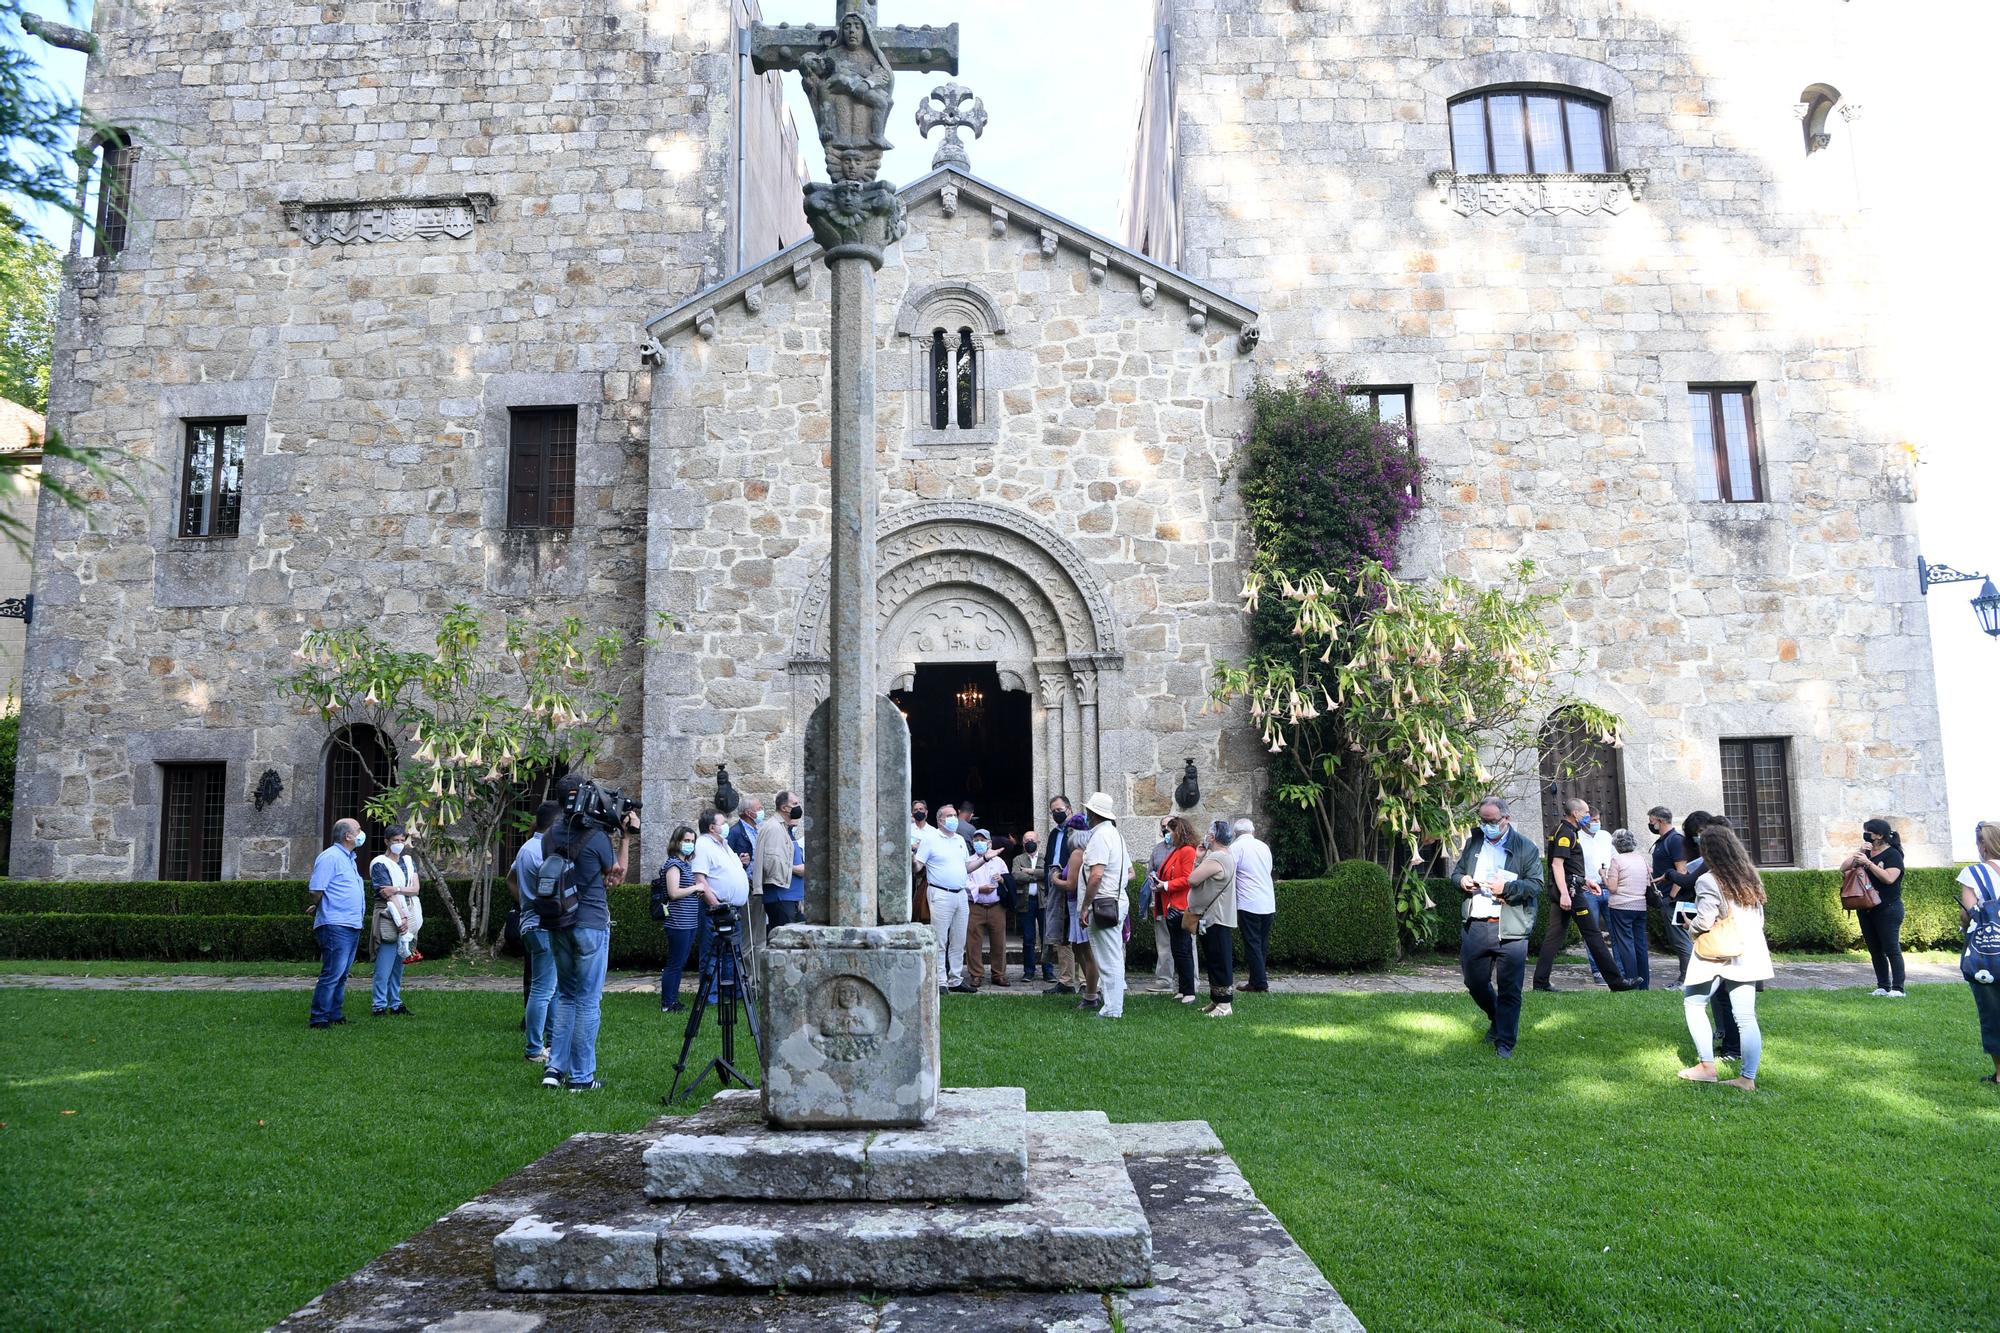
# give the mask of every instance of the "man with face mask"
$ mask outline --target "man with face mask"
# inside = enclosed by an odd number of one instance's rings
[[[965,967],[967,985],[976,991],[990,977],[994,986],[1009,986],[1005,970],[1006,916],[1002,900],[1003,882],[1007,867],[1003,850],[997,849],[988,830],[980,829],[973,834],[972,858],[968,865],[968,924]]]
[[[1053,970],[1045,967],[1039,955],[1039,945],[1042,903],[1041,885],[1043,869],[1039,855],[1039,836],[1035,830],[1029,829],[1023,834],[1019,853],[1011,861],[1011,872],[1017,888],[1016,905],[1021,936],[1024,968],[1022,979],[1024,983],[1033,982],[1039,971],[1047,979],[1054,980]]]
[[[1072,813],[1070,803],[1059,793],[1051,799],[1049,810],[1052,826],[1043,844],[1046,848],[1041,893],[1043,901],[1043,948],[1055,957],[1055,983],[1042,993],[1050,995],[1075,995],[1077,974],[1073,947],[1068,944],[1069,922],[1066,895],[1053,887],[1053,879],[1064,870],[1070,850],[1066,825]],[[1043,979],[1049,979],[1046,963]]]
[[[309,1017],[309,1026],[317,1030],[344,1023],[343,1005],[345,982],[358,948],[366,907],[366,893],[355,853],[367,839],[357,820],[344,818],[334,822],[333,842],[316,857],[309,882],[313,930],[322,954],[322,971],[314,990]]]
[[[1160,905],[1161,897],[1165,891],[1160,879],[1162,869],[1175,847],[1169,825],[1164,817],[1159,824],[1160,839],[1150,851],[1146,885],[1140,899],[1140,917],[1151,919],[1156,951],[1156,959],[1152,989],[1163,992],[1175,990],[1176,986],[1171,936]]]
[[[949,992],[971,993],[964,976],[964,954],[969,915],[967,897],[969,863],[973,856],[960,831],[960,823],[955,808],[948,804],[938,808],[938,827],[922,829],[912,858],[926,876],[931,923],[941,951],[940,978]]]
[[[804,867],[803,847],[800,839],[803,804],[797,795],[788,790],[779,792],[773,802],[774,817],[764,822],[756,842],[757,879],[762,891],[764,922],[767,932],[803,919]]]
[[[1618,969],[1603,930],[1604,912],[1598,901],[1596,868],[1591,864],[1592,848],[1586,839],[1585,824],[1595,825],[1588,802],[1572,797],[1565,803],[1566,817],[1549,838],[1548,852],[1554,897],[1548,913],[1533,980],[1535,991],[1554,991],[1551,982],[1553,962],[1565,942],[1569,924],[1574,920],[1592,963],[1592,972],[1616,992],[1631,988]]]
[[[1461,964],[1465,987],[1490,1021],[1484,1038],[1502,1059],[1510,1059],[1518,1034],[1528,939],[1542,887],[1540,858],[1533,843],[1512,828],[1505,801],[1496,796],[1485,799],[1477,809],[1479,824],[1467,839],[1450,876],[1463,894]]]

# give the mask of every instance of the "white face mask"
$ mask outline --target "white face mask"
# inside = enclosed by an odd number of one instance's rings
[[[400,841],[396,841],[389,844],[389,851],[393,856],[400,857],[404,854],[406,847],[406,843]]]
[[[358,830],[355,837],[354,847],[358,849],[366,844],[367,837],[365,830]]]

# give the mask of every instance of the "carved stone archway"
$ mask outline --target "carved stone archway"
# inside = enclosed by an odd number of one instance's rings
[[[1022,511],[979,502],[949,501],[913,505],[884,516],[878,528],[878,659],[885,690],[908,686],[919,664],[991,661],[1006,688],[1030,691],[1034,718],[1034,800],[1038,809],[1058,790],[1077,801],[1103,785],[1101,737],[1115,727],[1123,660],[1109,596],[1076,549],[1044,522]],[[828,566],[824,561],[803,597],[789,662],[799,734],[826,688]]]

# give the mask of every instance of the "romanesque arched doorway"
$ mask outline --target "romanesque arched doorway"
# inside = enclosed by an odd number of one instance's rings
[[[934,801],[971,795],[982,802],[982,822],[1032,820],[1056,791],[1077,799],[1105,785],[1103,737],[1119,724],[1121,659],[1109,598],[1076,551],[1050,527],[1026,512],[983,503],[952,501],[914,505],[885,516],[878,530],[877,626],[879,663],[884,685],[913,722],[913,776],[942,790],[917,792]],[[806,592],[790,660],[798,735],[826,688],[826,570],[824,566]]]

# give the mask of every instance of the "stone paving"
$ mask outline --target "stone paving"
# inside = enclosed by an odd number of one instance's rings
[[[109,972],[100,975],[0,973],[0,989],[211,991],[295,991],[312,989],[316,977],[306,973],[282,976],[126,975]],[[1456,965],[1426,963],[1391,972],[1271,975],[1272,993],[1452,993],[1462,989]],[[1827,961],[1823,962],[1778,962],[1772,988],[1783,990],[1873,989],[1874,978],[1867,962]],[[404,991],[506,991],[519,989],[519,979],[510,975],[426,976],[419,967],[405,971]],[[1957,962],[1905,961],[1909,985],[1960,982]],[[658,973],[626,972],[613,975],[605,986],[608,993],[645,993],[658,989]],[[1559,963],[1553,976],[1558,989],[1588,991],[1604,989],[1589,983],[1582,963]],[[1040,997],[1044,983],[1022,983],[1017,977],[1008,987],[982,987],[980,995]],[[1654,959],[1655,988],[1663,987],[1675,968],[1669,955]],[[1145,995],[1153,988],[1151,973],[1131,972],[1132,992]]]

